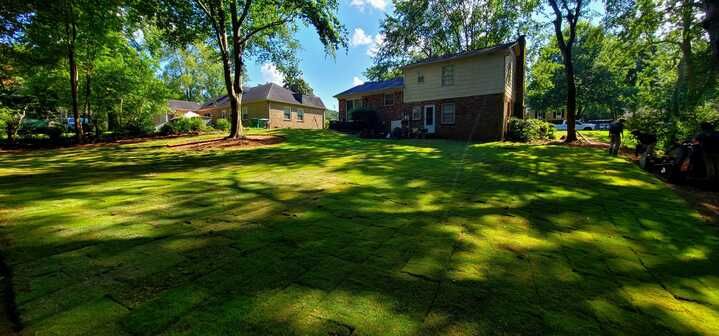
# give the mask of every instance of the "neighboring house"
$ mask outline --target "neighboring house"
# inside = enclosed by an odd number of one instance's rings
[[[424,130],[439,137],[460,139],[489,140],[503,139],[511,116],[522,118],[524,113],[525,39],[522,35],[517,41],[488,48],[427,59],[402,67],[403,77],[387,81],[365,83],[338,94],[340,120],[349,120],[353,108],[364,107],[374,109],[388,131],[396,127],[407,128],[411,130]]]
[[[307,128],[320,129],[324,127],[324,117],[325,105],[319,97],[298,94],[274,83],[269,83],[244,89],[241,105],[242,113],[242,120],[244,125],[255,125],[254,121],[261,120],[270,128]],[[230,104],[227,96],[222,96],[205,103],[196,112],[203,116],[214,119],[230,117]]]
[[[156,115],[153,121],[156,126],[160,126],[175,118],[182,116],[186,113],[195,111],[200,108],[200,104],[195,102],[179,100],[168,100],[168,106],[169,108],[164,114]]]

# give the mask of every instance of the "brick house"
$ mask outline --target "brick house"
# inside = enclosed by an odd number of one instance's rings
[[[241,107],[241,114],[243,125],[256,125],[258,121],[266,124],[268,128],[295,128],[318,129],[324,128],[324,113],[326,109],[324,104],[318,96],[301,95],[273,83],[268,83],[263,85],[244,89]],[[215,119],[230,117],[230,106],[228,96],[222,96],[211,100],[204,104],[195,112],[206,118]]]
[[[340,120],[349,121],[353,109],[363,107],[375,110],[387,131],[399,127],[415,131],[421,130],[436,137],[470,140],[502,140],[506,134],[509,117],[523,118],[524,112],[525,40],[523,36],[514,42],[477,50],[427,59],[402,67],[403,77],[385,81],[364,83],[337,94]]]

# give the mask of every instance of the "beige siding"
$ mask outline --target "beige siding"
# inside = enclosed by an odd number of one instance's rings
[[[269,113],[270,117],[269,128],[295,128],[316,129],[320,129],[324,127],[324,110],[311,108],[304,106],[298,106],[275,102],[269,102]],[[291,108],[291,120],[285,120],[283,111],[286,106]],[[299,122],[296,111],[295,109],[304,109],[304,120]]]
[[[405,83],[404,101],[409,103],[421,101],[504,93],[505,88],[504,81],[504,56],[508,53],[496,53],[493,54],[443,62],[429,64],[411,68],[405,69],[404,73]],[[454,64],[454,85],[442,86],[441,80],[442,72],[442,67],[450,64]],[[419,70],[424,76],[424,83],[418,83],[417,79]]]

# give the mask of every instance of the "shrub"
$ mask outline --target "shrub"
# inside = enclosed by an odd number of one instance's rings
[[[198,132],[204,130],[206,126],[205,125],[204,120],[198,117],[194,117],[192,118],[182,118],[174,119],[167,123],[163,125],[160,129],[160,133],[164,135],[181,134],[185,134],[193,132]]]
[[[123,136],[133,136],[131,137],[140,136],[144,136],[153,133],[155,129],[151,121],[147,120],[137,120],[129,122],[116,131],[119,134]]]
[[[172,135],[176,134],[176,130],[172,122],[167,122],[160,127],[159,132],[162,135]]]
[[[222,118],[220,118],[213,121],[212,125],[216,130],[225,131],[229,130],[230,126],[230,122],[226,119]]]
[[[65,132],[65,129],[61,127],[55,126],[50,126],[43,129],[41,133],[47,134],[50,139],[51,142],[56,143],[60,143],[62,140],[63,133]]]
[[[513,118],[509,120],[508,140],[512,141],[527,142],[542,140],[550,140],[554,138],[554,128],[550,123],[536,119],[521,119]]]

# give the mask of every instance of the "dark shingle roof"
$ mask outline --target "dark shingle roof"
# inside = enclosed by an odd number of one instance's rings
[[[193,111],[200,108],[202,106],[198,103],[189,101],[177,100],[168,100],[168,106],[173,110],[186,110]]]
[[[403,86],[403,77],[398,77],[390,80],[370,82],[366,82],[360,85],[351,88],[334,96],[336,97],[363,93],[380,91],[389,89],[402,88]]]
[[[417,62],[405,65],[403,68],[409,68],[421,65],[451,60],[493,53],[494,52],[500,50],[508,49],[515,45],[518,42],[512,42],[510,43],[501,44],[481,49],[466,51],[458,53],[450,54],[424,59]]]
[[[271,101],[306,106],[314,108],[326,109],[320,97],[315,96],[303,95],[298,94],[292,91],[273,83],[266,84],[244,89],[242,98],[242,102],[249,103],[268,100]],[[221,96],[210,100],[203,105],[200,109],[223,108],[229,106],[229,100],[227,96]]]

